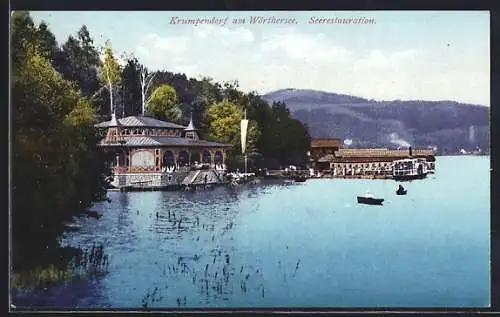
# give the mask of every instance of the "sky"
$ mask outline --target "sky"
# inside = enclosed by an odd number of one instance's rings
[[[45,12],[31,12],[35,22],[45,21],[60,44],[85,24],[98,46],[109,40],[116,54],[132,53],[150,69],[184,73],[191,78],[210,77],[219,82],[237,80],[242,91],[255,91],[261,94],[284,88],[311,89],[346,94],[377,100],[449,100],[490,106],[490,24],[488,11],[302,11],[209,11],[205,12],[145,11],[61,11]],[[253,16],[284,18],[295,22],[284,24],[250,24],[249,19]],[[227,22],[195,25],[172,23],[175,16],[180,19],[215,18]],[[354,18],[364,23],[309,23],[320,18],[341,19]],[[245,23],[233,23],[233,19],[243,18]]]

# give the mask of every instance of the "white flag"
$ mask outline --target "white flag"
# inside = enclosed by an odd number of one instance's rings
[[[241,122],[241,142],[242,152],[243,154],[246,153],[246,140],[248,124],[248,120],[246,119],[242,119]]]

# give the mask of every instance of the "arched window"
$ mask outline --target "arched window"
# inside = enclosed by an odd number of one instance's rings
[[[169,151],[166,151],[163,155],[162,166],[164,166],[169,167],[174,165],[175,163],[175,158],[173,152]]]
[[[201,162],[200,153],[198,151],[194,151],[191,153],[191,157],[190,162],[192,163],[196,162],[200,163]]]
[[[221,151],[216,151],[214,157],[214,163],[219,164],[221,164],[223,161],[223,155]]]
[[[141,150],[134,153],[132,157],[132,167],[153,167],[155,162],[154,159],[154,154],[149,151],[145,150]]]
[[[178,159],[178,163],[182,166],[184,166],[188,164],[189,162],[189,156],[188,152],[184,151],[181,151],[179,154]]]
[[[202,162],[205,163],[211,163],[211,155],[209,151],[204,151],[203,153],[203,157]]]

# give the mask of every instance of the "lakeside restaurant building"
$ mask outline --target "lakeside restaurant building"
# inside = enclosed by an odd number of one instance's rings
[[[125,186],[139,182],[149,182],[153,186],[163,186],[176,183],[181,183],[191,170],[191,167],[203,165],[209,169],[219,171],[218,175],[226,170],[225,162],[227,149],[233,145],[200,140],[196,129],[191,118],[188,127],[144,116],[133,116],[117,119],[113,114],[111,120],[94,125],[103,131],[104,137],[98,145],[104,149],[113,151],[116,155],[116,160],[112,162],[115,179],[113,183],[115,187]]]

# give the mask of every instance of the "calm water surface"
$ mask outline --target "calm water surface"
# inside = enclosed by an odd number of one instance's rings
[[[490,229],[490,196],[489,157],[437,157],[437,172],[426,179],[406,183],[408,196],[395,196],[397,183],[393,181],[373,180],[316,179],[296,184],[270,184],[236,189],[218,188],[212,191],[108,193],[113,202],[96,205],[93,209],[105,214],[99,220],[84,218],[74,220],[80,231],[67,234],[63,240],[66,244],[86,246],[102,242],[110,259],[109,273],[103,277],[79,280],[43,291],[15,297],[13,302],[18,306],[99,307],[132,308],[147,307],[402,307],[441,307],[488,306],[490,302],[489,253]],[[368,190],[386,200],[383,206],[357,205],[355,196]]]

